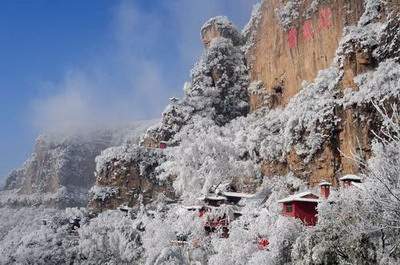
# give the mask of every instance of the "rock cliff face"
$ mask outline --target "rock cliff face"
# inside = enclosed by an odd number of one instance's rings
[[[263,81],[265,87],[268,92],[276,95],[277,100],[274,105],[279,106],[287,105],[290,99],[299,92],[303,81],[312,81],[316,78],[318,71],[329,67],[332,63],[343,34],[343,27],[356,24],[363,13],[363,0],[349,1],[343,0],[321,1],[293,1],[272,0],[263,2],[261,8],[261,18],[255,34],[255,44],[248,53],[250,67],[251,79]]]
[[[140,203],[148,203],[158,199],[162,193],[166,197],[173,198],[174,194],[170,181],[161,181],[157,179],[155,169],[159,165],[165,160],[162,150],[132,145],[121,145],[123,146],[114,147],[104,150],[96,159],[96,185],[90,191],[90,197],[89,208],[99,211],[106,209],[114,209],[122,205],[130,207],[138,205]]]
[[[399,39],[394,29],[399,22],[395,15],[387,17],[392,11],[398,12],[399,1],[389,1],[385,4],[380,1],[365,1],[361,0],[351,1],[342,0],[322,1],[291,1],[270,0],[263,1],[259,11],[259,21],[254,27],[254,39],[247,55],[252,80],[262,82],[263,88],[250,96],[252,112],[264,106],[272,108],[285,108],[292,98],[302,90],[304,81],[312,82],[320,71],[335,64],[341,72],[337,86],[339,99],[349,89],[359,91],[359,84],[355,83],[354,78],[366,72],[374,70],[382,60],[390,58],[398,58]],[[360,166],[350,158],[356,155],[364,159],[369,157],[371,140],[375,137],[371,131],[379,132],[379,116],[371,103],[367,100],[361,104],[336,104],[332,118],[338,120],[333,129],[323,132],[329,134],[316,155],[305,164],[302,158],[294,149],[287,154],[284,161],[264,161],[263,166],[264,175],[284,174],[290,171],[308,180],[311,185],[316,185],[322,178],[336,183],[338,177],[343,174],[359,172]],[[387,47],[392,46],[392,53],[388,52],[383,56],[378,56],[377,47]],[[378,32],[372,28],[384,27]],[[368,36],[376,32],[376,38]]]
[[[365,0],[306,0],[302,1],[290,0],[268,0],[262,2],[259,8],[259,19],[253,27],[253,43],[247,53],[247,57],[250,68],[251,79],[262,81],[267,92],[276,96],[274,106],[286,106],[290,99],[301,90],[303,81],[312,81],[316,78],[318,71],[327,68],[334,62],[340,43],[344,36],[345,27],[367,24],[371,22],[374,18],[384,20],[386,15],[392,12],[398,12],[400,4],[398,0],[383,1]],[[348,55],[345,61],[345,75],[342,81],[345,88],[350,87],[356,88],[353,82],[353,78],[374,66],[371,55],[369,51],[359,49]],[[253,99],[252,110],[257,109],[257,97]]]
[[[117,145],[123,142],[138,142],[139,136],[152,122],[143,122],[115,129],[104,129],[72,135],[65,136],[57,135],[43,135],[38,138],[31,156],[20,169],[13,171],[7,179],[5,187],[6,190],[14,190],[19,195],[15,197],[24,198],[21,205],[29,205],[29,199],[34,204],[42,203],[41,200],[47,200],[42,195],[46,194],[50,201],[43,201],[43,204],[48,204],[52,206],[68,206],[85,205],[87,201],[87,196],[88,190],[95,184],[95,158],[105,149],[111,146]],[[7,200],[13,205],[19,205],[16,198],[8,198],[11,193],[8,192],[7,198],[2,198],[2,204],[7,204]],[[57,196],[61,196],[62,198],[55,199]]]

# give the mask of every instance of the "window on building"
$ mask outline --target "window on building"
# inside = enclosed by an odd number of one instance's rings
[[[286,213],[291,213],[293,211],[293,207],[291,203],[290,204],[286,204],[285,209]]]

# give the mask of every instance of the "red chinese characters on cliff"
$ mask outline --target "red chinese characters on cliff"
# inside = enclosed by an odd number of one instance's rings
[[[293,28],[288,31],[288,40],[289,48],[295,48],[297,45],[297,29],[295,28]]]
[[[332,26],[332,18],[333,16],[332,11],[330,7],[324,7],[320,9],[319,13],[318,26],[314,26],[312,20],[310,19],[305,21],[302,26],[301,30],[299,33],[302,34],[302,38],[306,41],[313,39],[316,32],[318,32],[321,30],[329,28]],[[287,37],[288,45],[290,49],[297,47],[298,43],[298,30],[297,28],[291,28],[287,33]]]
[[[303,27],[303,37],[305,40],[309,40],[313,38],[314,34],[312,22],[311,20],[308,20],[304,22]]]
[[[322,7],[319,13],[319,28],[321,29],[328,28],[332,26],[332,12],[330,8],[328,7]]]

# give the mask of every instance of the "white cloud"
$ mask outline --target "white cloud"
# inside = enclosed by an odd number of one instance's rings
[[[90,60],[85,66],[69,72],[61,82],[51,84],[51,92],[38,98],[33,101],[33,115],[34,125],[42,131],[63,132],[74,132],[83,128],[90,128],[138,119],[158,117],[165,106],[170,96],[179,96],[184,79],[189,77],[189,68],[201,52],[201,46],[199,34],[200,25],[209,17],[221,14],[226,11],[236,17],[249,17],[251,6],[257,0],[237,0],[234,4],[229,0],[173,0],[164,2],[165,6],[161,6],[156,10],[144,10],[134,1],[123,0],[114,8],[110,26],[112,41],[104,53],[99,53],[95,60]]]
[[[96,111],[91,107],[94,103],[90,101],[90,93],[92,86],[83,74],[78,72],[69,72],[60,86],[52,88],[60,91],[58,94],[50,96],[46,98],[39,99],[34,101],[33,104],[35,114],[34,124],[38,127],[46,131],[59,132],[71,132],[79,128],[85,128],[93,125],[98,122],[98,118],[95,113]]]

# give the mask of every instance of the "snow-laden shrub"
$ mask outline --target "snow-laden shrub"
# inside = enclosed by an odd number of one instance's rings
[[[97,200],[105,201],[105,200],[114,196],[118,193],[118,188],[112,187],[106,187],[94,185],[89,191],[90,195],[92,199]]]
[[[400,97],[400,64],[391,59],[390,59],[380,63],[374,71],[369,71],[356,77],[355,81],[359,89],[358,91],[352,91],[344,95],[343,102],[344,106],[350,106],[354,104],[360,105],[372,102],[376,104],[381,104],[388,101],[388,100]]]
[[[156,149],[151,149],[136,145],[123,145],[109,148],[103,151],[102,151],[100,155],[96,157],[96,175],[102,175],[107,172],[110,168],[115,167],[122,166],[126,163],[137,163],[140,171],[139,173],[142,175],[146,175],[147,171],[155,165],[163,161],[163,155],[161,151]]]
[[[188,196],[198,196],[200,192],[206,194],[211,186],[224,182],[230,182],[236,177],[240,176],[253,178],[256,174],[254,164],[250,161],[246,161],[241,158],[242,154],[241,150],[231,141],[230,137],[224,134],[226,132],[220,127],[215,125],[213,121],[199,117],[195,117],[193,123],[185,127],[176,137],[181,143],[179,146],[166,149],[168,160],[158,169],[165,171],[160,177],[172,175],[177,177],[174,182],[174,187],[178,193]]]
[[[19,194],[20,189],[12,190],[6,190],[0,192],[0,207],[29,207],[31,206],[36,207],[41,205],[49,207],[66,208],[64,207],[81,206],[87,204],[87,196],[88,192],[86,188],[81,188],[77,187],[75,188],[62,186],[55,191],[56,192],[38,193],[38,192],[30,194]]]
[[[337,122],[334,111],[336,104],[336,100],[338,92],[338,85],[341,75],[336,67],[332,67],[325,70],[320,71],[313,83],[303,85],[303,89],[294,97],[290,101],[284,112],[288,119],[284,130],[285,148],[287,152],[293,145],[297,154],[304,157],[306,164],[322,146],[324,142],[330,135]]]
[[[78,230],[79,236],[79,240],[77,250],[80,264],[141,264],[142,262],[143,249],[141,246],[141,240],[140,231],[137,229],[138,223],[120,211],[109,211],[102,213],[88,223],[84,225]]]
[[[68,264],[74,262],[74,247],[77,243],[76,238],[71,232],[71,212],[66,214],[64,211],[52,209],[40,208],[22,208],[18,209],[4,208],[0,208],[0,264]]]
[[[387,1],[379,0],[365,0],[364,3],[364,10],[365,10],[363,14],[360,18],[358,24],[359,25],[363,26],[375,20],[380,18],[382,9],[383,9],[384,3]]]
[[[262,8],[262,4],[261,2],[254,5],[252,11],[251,16],[248,23],[245,26],[242,31],[242,35],[244,39],[244,44],[242,48],[243,51],[245,55],[248,55],[248,53],[254,46],[256,42],[256,36],[262,16],[262,12],[261,6]]]
[[[195,248],[201,248],[201,242],[204,236],[204,232],[202,224],[200,220],[194,212],[190,212],[186,209],[179,205],[170,207],[167,212],[161,211],[154,212],[154,218],[149,219],[145,224],[145,231],[143,235],[143,247],[146,252],[146,264],[187,264],[182,262],[184,261],[189,265],[187,253],[195,250]],[[176,263],[171,262],[177,259]]]
[[[280,25],[281,26],[286,30],[290,28],[294,24],[296,20],[300,18],[300,7],[301,1],[295,0],[289,0],[286,2],[281,6],[275,10],[276,16]]]
[[[142,146],[132,145],[123,145],[104,150],[100,156],[96,157],[96,170],[95,174],[97,178],[97,184],[90,191],[93,199],[100,201],[104,201],[115,196],[120,194],[124,187],[115,186],[116,184],[115,179],[119,178],[123,179],[131,176],[131,174],[135,174],[134,177],[141,178],[146,178],[146,180],[159,185],[155,174],[154,169],[165,160],[162,150],[153,148],[147,148]]]
[[[400,25],[400,18],[395,14],[390,14],[392,15],[388,18],[388,22],[384,24],[384,29],[382,30],[382,34],[380,34],[379,45],[373,52],[373,57],[378,61],[382,61],[386,60],[390,58],[394,58],[398,63],[400,59],[400,32],[398,29]]]
[[[312,0],[308,7],[308,8],[305,14],[305,18],[308,19],[315,13],[318,11],[319,7],[323,2],[327,2],[327,0]]]
[[[334,109],[337,104],[336,100],[339,91],[337,85],[342,74],[334,67],[331,68],[321,71],[313,83],[304,83],[303,88],[298,94],[291,99],[287,107],[283,109],[265,110],[261,110],[243,119],[238,119],[243,125],[244,130],[247,134],[246,138],[248,151],[251,153],[257,153],[266,160],[272,161],[283,160],[285,155],[294,147],[297,154],[304,157],[306,164],[320,148],[329,135],[337,121],[335,116]],[[233,121],[230,128],[234,130],[238,121]],[[238,134],[243,135],[239,130]]]
[[[304,158],[304,162],[308,163],[320,149],[329,137],[337,122],[334,111],[337,104],[336,98],[338,93],[337,85],[340,79],[340,73],[335,67],[320,72],[314,83],[306,84],[299,94],[293,97],[286,108],[273,110],[263,109],[244,117],[240,117],[221,127],[211,119],[195,116],[191,123],[187,124],[175,138],[181,145],[166,149],[167,160],[159,169],[165,171],[161,177],[176,176],[174,187],[180,194],[185,193],[194,195],[199,192],[206,193],[211,186],[223,182],[231,182],[236,178],[243,179],[247,177],[256,181],[259,173],[257,163],[262,159],[270,161],[282,161],[287,153],[294,149],[298,155]]]
[[[373,230],[370,222],[376,213],[374,209],[369,209],[364,196],[357,188],[353,187],[331,195],[330,200],[321,204],[318,209],[318,223],[316,227],[308,231],[297,239],[294,250],[292,254],[295,264],[376,264],[376,251],[368,232]]]
[[[357,52],[362,53],[368,56],[372,57],[375,49],[379,48],[380,45],[383,44],[382,35],[388,30],[387,23],[379,22],[375,22],[364,25],[348,26],[344,28],[343,32],[343,36],[339,44],[338,48],[336,52],[336,57],[334,60],[335,64],[342,66],[345,60],[344,59]],[[369,62],[374,64],[374,61]]]

